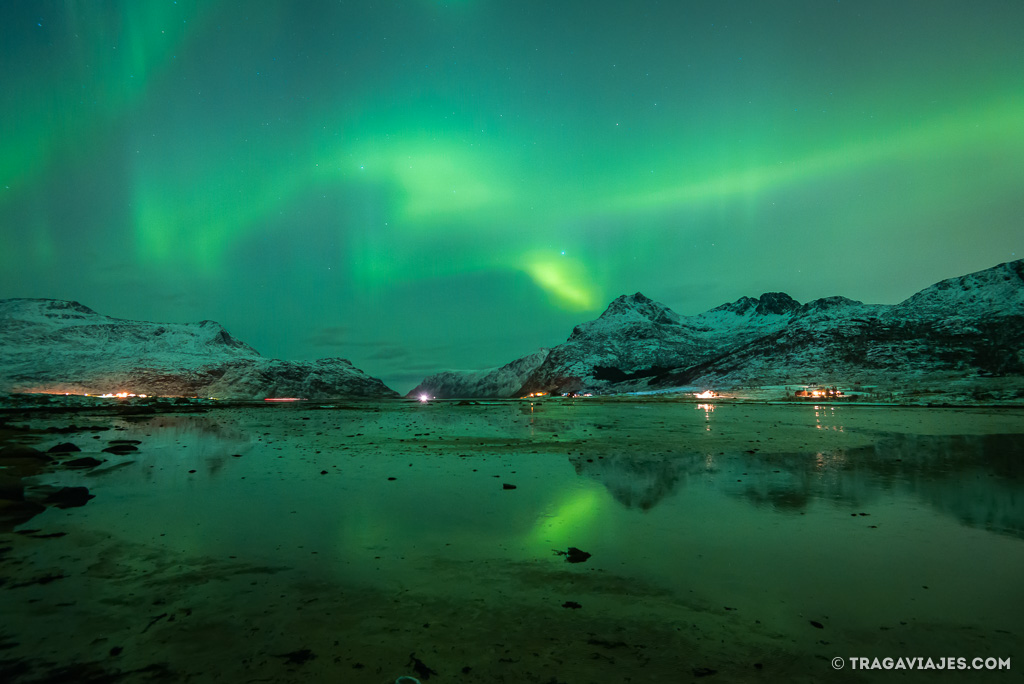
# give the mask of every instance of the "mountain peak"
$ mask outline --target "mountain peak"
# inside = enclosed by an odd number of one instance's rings
[[[863,306],[863,302],[840,296],[829,296],[810,301],[800,307],[800,312],[805,313],[815,311],[824,311],[859,306]]]
[[[726,312],[730,312],[738,315],[742,315],[758,306],[759,300],[747,296],[743,296],[734,302],[723,304],[710,310],[708,313],[721,311]]]
[[[90,317],[100,317],[95,311],[75,301],[41,298],[14,298],[10,299],[0,300],[0,314],[8,318],[23,320],[54,319],[66,319]]]
[[[609,308],[616,307],[614,306],[625,307],[627,306],[632,307],[641,306],[652,303],[654,301],[647,297],[640,292],[637,292],[631,295],[621,295],[610,303]]]
[[[755,313],[761,315],[777,314],[779,315],[793,312],[800,308],[800,304],[786,293],[778,292],[770,292],[760,295]]]
[[[606,319],[617,317],[631,317],[635,316],[659,323],[676,324],[679,320],[679,316],[669,308],[647,297],[639,292],[629,295],[622,295],[613,300],[599,318]]]
[[[752,311],[756,315],[784,314],[793,312],[800,308],[800,304],[787,294],[779,292],[763,293],[758,299],[746,296],[740,298],[734,302],[723,304],[710,310],[708,313],[717,312],[729,312],[742,316]]]

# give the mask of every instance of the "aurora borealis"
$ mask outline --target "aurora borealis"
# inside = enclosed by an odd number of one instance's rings
[[[686,315],[763,291],[784,291],[802,301],[837,294],[873,303],[894,303],[937,281],[1018,258],[1024,250],[1024,3],[1009,1],[714,2],[348,1],[109,0],[105,2],[7,2],[0,6],[0,232],[0,296],[69,298],[115,317],[177,322],[215,319],[267,356],[295,359],[342,356],[402,392],[438,369],[491,367],[562,341],[575,324],[597,316],[615,295],[640,291]]]

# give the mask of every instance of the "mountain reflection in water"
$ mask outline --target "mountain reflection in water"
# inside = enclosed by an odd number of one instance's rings
[[[885,433],[871,446],[802,453],[721,452],[716,454],[680,451],[675,453],[645,454],[628,451],[608,452],[596,451],[568,457],[577,473],[600,482],[618,502],[627,508],[650,510],[673,494],[685,496],[685,488],[692,485],[714,486],[757,507],[784,513],[803,513],[814,501],[827,500],[859,509],[895,494],[912,497],[970,526],[1024,538],[1024,434],[966,435],[925,435]]]

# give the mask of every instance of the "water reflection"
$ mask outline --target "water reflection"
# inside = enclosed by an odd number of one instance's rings
[[[814,405],[814,416],[817,429],[829,429],[840,432],[844,432],[844,427],[842,423],[837,420],[841,415],[837,416],[835,406],[823,405]]]
[[[171,414],[154,416],[145,420],[115,423],[116,438],[139,440],[138,451],[128,455],[126,460],[112,462],[85,475],[94,478],[109,475],[132,463],[140,465],[137,471],[144,481],[153,481],[157,467],[167,467],[170,463],[190,469],[202,470],[211,476],[218,475],[234,454],[246,454],[258,438],[231,421],[216,417]]]
[[[804,512],[816,502],[827,501],[855,510],[910,496],[967,525],[1024,538],[1024,435],[935,436],[934,435],[887,434],[870,447],[801,453],[766,454],[749,452],[638,454],[626,451],[568,458],[578,474],[599,481],[622,506],[647,510],[696,481],[760,507],[780,512]]]
[[[577,474],[597,480],[607,489],[614,499],[627,508],[651,509],[680,486],[682,480],[690,476],[709,471],[713,466],[713,461],[709,461],[703,456],[695,454],[647,458],[639,457],[633,453],[605,453],[597,458],[579,455],[569,458]]]
[[[698,410],[703,410],[705,415],[705,431],[710,432],[711,429],[710,424],[711,413],[715,410],[715,405],[710,403],[698,403],[695,408]]]

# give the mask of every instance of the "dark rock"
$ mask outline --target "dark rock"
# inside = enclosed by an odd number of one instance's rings
[[[590,638],[586,640],[588,644],[610,649],[621,648],[628,648],[631,646],[622,640],[614,641],[596,638]],[[638,647],[644,648],[643,644]]]
[[[59,490],[50,494],[43,502],[51,504],[61,509],[84,506],[88,500],[95,497],[95,495],[91,495],[86,487],[64,487]]]
[[[502,487],[504,491],[505,490],[513,490],[517,488],[516,485],[511,484],[507,483],[503,483]]]
[[[568,551],[555,550],[555,553],[566,557],[566,562],[575,563],[579,563],[584,562],[591,557],[592,554],[581,550],[575,547],[569,547]]]
[[[104,450],[101,451],[118,455],[123,455],[137,451],[139,448],[131,444],[116,444],[103,449]]]
[[[694,677],[703,677],[713,675],[717,673],[717,670],[705,667],[698,667],[692,669]]]
[[[5,475],[0,470],[0,500],[16,501],[20,501],[24,500],[24,484],[22,478],[18,477]]]
[[[67,577],[67,575],[50,573],[42,576],[37,577],[27,581],[11,585],[11,588],[19,588],[37,585],[45,585]]]
[[[78,452],[82,450],[74,444],[68,442],[55,445],[46,451],[49,453],[63,453]]]
[[[41,451],[32,447],[24,445],[10,445],[0,449],[0,461],[9,460],[33,460],[46,462],[53,461],[52,457]]]
[[[65,427],[58,427],[52,426],[43,430],[43,432],[51,434],[65,434],[77,432],[95,432],[106,431],[112,429],[108,426],[79,427],[73,424]]]
[[[823,629],[824,627],[822,623],[812,620],[810,621],[809,621],[812,626],[819,629]]]
[[[32,518],[45,510],[45,506],[35,502],[20,500],[0,501],[0,532],[8,532],[13,531],[14,527],[20,526],[32,519]]]
[[[274,655],[276,657],[285,659],[285,664],[294,665],[302,665],[318,657],[317,655],[308,648],[304,648],[302,649],[288,653]]]
[[[577,602],[573,601],[567,601],[561,605],[563,608],[578,609],[582,608],[582,605]]]
[[[62,464],[66,467],[75,468],[91,468],[102,464],[102,461],[92,457],[82,457],[68,461],[67,461]]]
[[[432,669],[419,659],[415,657],[415,653],[411,653],[409,664],[420,678],[425,680],[430,678],[431,675],[436,675],[439,673]]]
[[[571,563],[579,563],[584,562],[591,557],[590,553],[581,550],[575,547],[569,547],[566,560]]]

